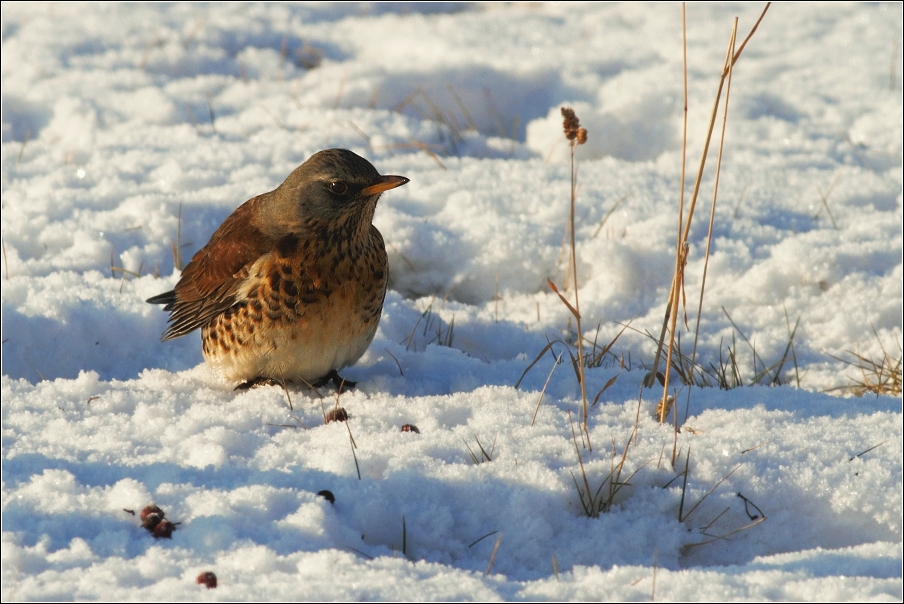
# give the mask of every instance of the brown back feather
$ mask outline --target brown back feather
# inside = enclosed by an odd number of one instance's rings
[[[266,236],[254,225],[256,216],[254,208],[260,196],[241,205],[216,231],[207,245],[197,252],[185,269],[174,290],[174,301],[167,306],[172,313],[169,319],[170,325],[161,337],[164,341],[185,335],[205,325],[213,318],[226,310],[238,301],[238,290],[248,268],[260,257],[271,250],[275,242]]]

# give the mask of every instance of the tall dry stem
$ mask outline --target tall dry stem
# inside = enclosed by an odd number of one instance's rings
[[[669,339],[662,395],[659,418],[660,422],[664,424],[669,393],[668,389],[674,348],[677,323],[679,299],[684,290],[684,271],[689,247],[688,242],[694,211],[702,180],[723,87],[728,83],[729,89],[734,62],[738,59],[744,47],[757,28],[769,6],[768,3],[762,14],[738,50],[735,50],[737,18],[733,26],[731,37],[710,118],[702,155],[689,204],[686,221],[684,221],[684,162],[682,166],[682,176],[675,267],[663,324],[657,347],[653,368],[645,381],[649,387],[654,382],[662,355],[666,333],[670,334]],[[726,97],[717,170],[712,209],[710,219],[712,223],[717,192],[727,116],[728,96],[726,91]],[[702,309],[703,288],[701,293],[697,333],[699,328],[699,314]],[[677,436],[672,457],[674,464],[677,445]],[[675,422],[677,431],[677,409],[675,409]],[[711,247],[707,244],[707,259]]]
[[[755,24],[741,45],[731,56],[731,60],[724,65],[715,98],[699,167],[689,207],[687,221],[684,225],[681,237],[686,242],[689,234],[696,201],[702,180],[703,173],[715,122],[718,104],[720,100],[723,86],[730,70],[741,55],[746,45],[752,37],[770,7],[771,1],[766,6]],[[663,346],[671,315],[679,293],[678,288],[682,285],[676,278],[680,272],[676,269],[676,274],[672,282],[667,306],[655,356],[652,370],[645,379],[645,386],[652,387],[655,381],[661,359]],[[683,246],[679,245],[675,256],[680,256],[683,250]],[[682,178],[681,188],[682,210],[684,181]],[[676,258],[676,267],[680,264],[680,258]],[[683,213],[679,218],[679,225],[683,217]]]
[[[580,384],[583,409],[582,429],[587,438],[588,448],[592,450],[589,437],[588,424],[588,403],[586,393],[584,358],[583,349],[583,336],[579,306],[579,299],[576,260],[575,215],[577,180],[577,174],[575,158],[575,150],[577,146],[585,143],[587,139],[587,130],[581,126],[578,118],[571,108],[562,107],[563,126],[565,137],[569,142],[571,163],[570,168],[570,207],[569,222],[571,257],[571,277],[574,284],[574,306],[569,302],[558,290],[550,280],[549,285],[559,296],[569,309],[576,320],[578,356],[576,362],[576,368]]]

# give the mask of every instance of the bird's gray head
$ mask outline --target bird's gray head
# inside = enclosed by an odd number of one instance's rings
[[[351,222],[371,224],[378,196],[384,191],[406,184],[409,179],[399,176],[382,176],[369,161],[348,150],[342,149],[327,149],[315,154],[292,172],[289,176],[273,193],[274,211],[290,223],[299,222],[302,227],[332,227]]]

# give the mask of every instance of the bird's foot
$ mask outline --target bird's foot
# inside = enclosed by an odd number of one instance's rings
[[[325,386],[331,382],[336,386],[337,390],[340,394],[346,390],[352,389],[356,386],[357,382],[349,381],[341,377],[336,370],[331,370],[330,372],[313,383],[311,387],[318,388]]]
[[[275,379],[261,376],[256,377],[241,383],[233,389],[236,391],[242,391],[247,390],[261,386],[277,386],[281,388],[285,386],[284,383]]]

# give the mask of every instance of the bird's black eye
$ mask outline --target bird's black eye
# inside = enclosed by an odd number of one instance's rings
[[[329,185],[329,189],[331,193],[341,196],[346,194],[348,190],[348,186],[344,182],[340,181],[332,181]]]

